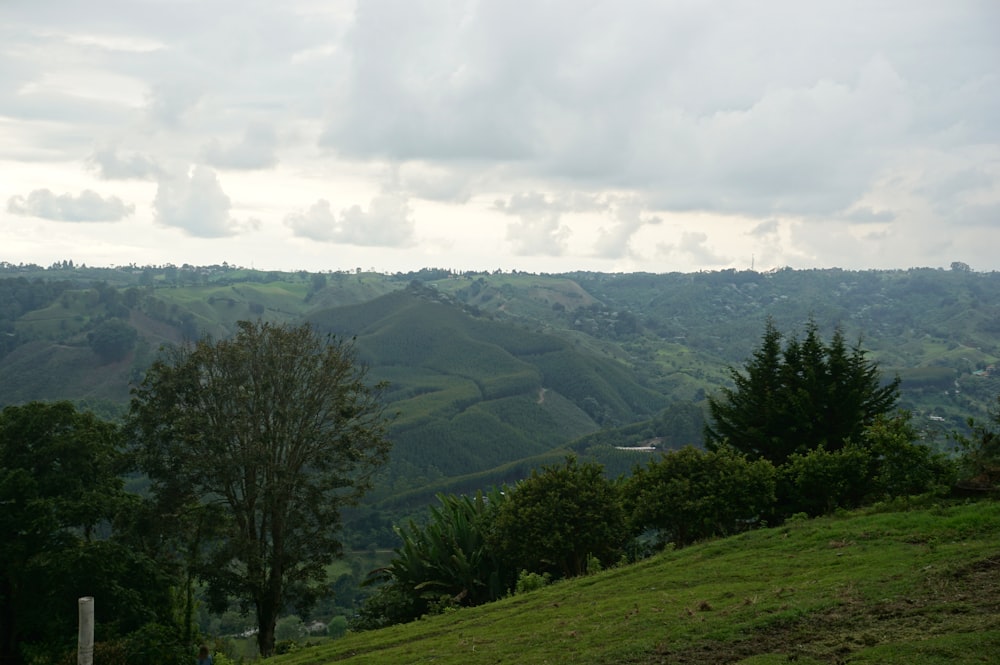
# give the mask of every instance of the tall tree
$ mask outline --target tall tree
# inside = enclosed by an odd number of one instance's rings
[[[258,648],[263,657],[273,654],[277,616],[288,604],[304,609],[325,589],[326,567],[341,550],[337,536],[341,507],[358,499],[371,485],[372,474],[387,460],[390,445],[385,436],[385,415],[380,400],[382,386],[367,383],[367,369],[357,364],[351,343],[320,335],[307,325],[293,327],[241,321],[237,334],[229,340],[206,339],[174,349],[151,367],[141,385],[133,391],[129,421],[143,470],[151,477],[153,493],[177,503],[183,498],[224,505],[230,516],[224,536],[215,542],[202,574],[214,599],[234,596],[255,607],[258,629]]]
[[[883,385],[877,363],[869,360],[859,344],[848,350],[842,332],[836,331],[829,345],[823,344],[815,322],[809,322],[804,339],[790,338],[781,349],[781,335],[769,320],[762,342],[743,372],[730,368],[734,386],[723,389],[719,395],[709,397],[709,422],[705,428],[705,443],[711,450],[727,443],[753,459],[765,458],[780,466],[795,453],[801,454],[822,447],[829,451],[839,450],[849,441],[858,441],[867,427],[871,426],[879,416],[891,412],[899,401],[899,377]]]

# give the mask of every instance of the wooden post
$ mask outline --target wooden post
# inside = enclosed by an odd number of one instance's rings
[[[78,614],[79,618],[78,639],[78,665],[93,665],[94,639],[94,597],[80,597],[78,601],[79,610]]]

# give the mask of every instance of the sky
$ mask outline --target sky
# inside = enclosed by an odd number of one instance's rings
[[[270,0],[0,0],[0,261],[46,265],[63,259],[94,266],[231,264],[267,270],[483,270],[645,272],[795,268],[889,269],[967,264],[975,271],[1000,270],[1000,3],[995,0],[727,0]]]

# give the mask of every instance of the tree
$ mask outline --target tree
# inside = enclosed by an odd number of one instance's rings
[[[106,535],[116,515],[131,507],[131,497],[123,490],[123,459],[119,427],[64,402],[50,403],[33,402],[25,405],[5,407],[0,416],[0,532],[5,536],[0,542],[0,663],[22,663],[24,646],[69,649],[76,621],[75,598],[93,594],[113,619],[101,621],[97,627],[98,638],[130,632],[151,621],[167,622],[170,609],[167,581],[161,577],[152,561]]]
[[[647,466],[637,468],[624,484],[623,493],[633,532],[640,532],[650,528],[659,530],[662,541],[684,546],[699,539],[720,535],[729,535],[745,529],[771,510],[775,501],[776,474],[773,465],[766,460],[750,461],[727,445],[708,453],[690,445],[650,461]]]
[[[538,573],[550,573],[555,578],[578,576],[587,573],[589,559],[594,556],[603,565],[613,564],[620,554],[626,535],[623,511],[616,487],[604,477],[602,465],[595,463],[578,464],[575,457],[570,456],[562,466],[548,466],[508,490],[511,494],[497,513],[491,535],[491,543],[502,557],[515,569]]]
[[[138,336],[137,330],[127,323],[117,318],[113,318],[103,322],[88,334],[88,341],[92,349],[104,363],[123,360],[134,347]]]
[[[388,458],[389,444],[385,436],[386,419],[380,401],[382,386],[367,384],[367,369],[356,364],[352,344],[316,333],[309,325],[293,327],[243,321],[233,339],[216,341],[210,338],[173,349],[152,365],[141,385],[134,389],[128,425],[136,443],[141,467],[150,477],[154,495],[173,498],[175,506],[185,499],[221,504],[230,513],[223,538],[216,540],[200,573],[217,609],[232,595],[255,608],[259,631],[257,641],[262,656],[273,654],[277,616],[288,604],[305,610],[325,588],[326,567],[341,550],[336,536],[342,506],[355,502],[371,485],[372,475]]]
[[[957,433],[952,435],[960,444],[962,452],[959,462],[961,467],[960,485],[963,489],[973,491],[995,491],[1000,485],[1000,426],[1000,396],[998,395],[995,407],[989,412],[989,419],[986,423],[970,418],[967,422],[972,434],[968,437]]]
[[[792,338],[781,348],[781,334],[769,320],[761,343],[743,372],[729,368],[734,387],[722,389],[720,396],[709,396],[709,421],[704,430],[706,447],[713,449],[727,443],[753,459],[765,458],[780,466],[792,456],[822,447],[829,451],[839,450],[849,441],[857,441],[877,417],[894,409],[899,397],[899,377],[882,386],[877,363],[868,360],[859,344],[848,351],[842,331],[836,331],[829,345],[822,344],[815,322],[808,323],[804,340]]]

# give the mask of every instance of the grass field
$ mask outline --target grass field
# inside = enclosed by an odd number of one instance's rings
[[[359,633],[273,659],[274,665],[324,665],[333,663],[436,664],[564,664],[738,663],[759,665],[775,663],[994,663],[1000,650],[1000,503],[981,502],[908,511],[871,511],[815,520],[803,520],[662,554],[639,563],[564,582],[477,608],[469,608],[378,631]]]

